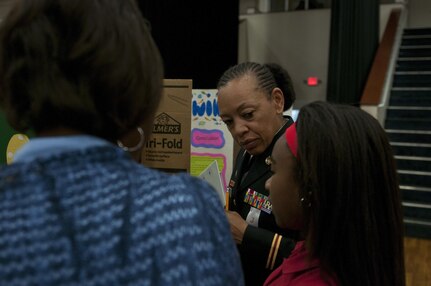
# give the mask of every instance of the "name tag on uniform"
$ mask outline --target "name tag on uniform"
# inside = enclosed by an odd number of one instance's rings
[[[244,202],[257,209],[265,212],[269,214],[272,212],[272,205],[268,198],[268,196],[266,196],[256,191],[249,188],[246,193],[244,197]]]
[[[253,227],[258,227],[259,218],[261,211],[253,207],[251,207],[246,219],[246,222],[250,225],[255,226]]]

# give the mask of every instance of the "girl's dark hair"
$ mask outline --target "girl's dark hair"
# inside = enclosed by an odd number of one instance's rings
[[[254,75],[257,80],[258,89],[263,91],[270,97],[272,90],[277,87],[282,90],[284,97],[284,111],[289,109],[293,104],[296,98],[291,79],[287,71],[277,64],[273,63],[265,64],[261,64],[253,62],[245,62],[232,67],[225,71],[218,82],[217,87],[219,89],[226,85],[231,81],[240,78],[245,75]]]
[[[297,122],[298,142],[298,166],[301,197],[307,198],[311,205],[304,206],[305,220],[305,231],[310,247],[310,255],[319,259],[323,268],[329,273],[335,274],[341,285],[364,286],[384,285],[391,286],[404,285],[405,281],[403,243],[403,226],[400,193],[394,157],[385,132],[376,119],[367,113],[356,107],[330,104],[325,102],[314,102],[300,109]]]
[[[0,30],[0,105],[4,110],[11,125],[20,132],[32,128],[36,133],[58,127],[70,128],[112,140],[152,117],[160,99],[163,75],[161,58],[144,19],[134,0],[113,1],[109,0],[50,0],[28,1],[21,0],[16,4],[2,23]]]

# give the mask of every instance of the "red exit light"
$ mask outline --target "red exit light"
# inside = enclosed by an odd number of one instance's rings
[[[308,77],[307,80],[307,85],[310,86],[317,86],[319,84],[319,80],[318,77]]]

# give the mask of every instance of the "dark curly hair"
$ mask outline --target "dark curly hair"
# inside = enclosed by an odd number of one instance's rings
[[[118,138],[125,133],[153,116],[159,102],[162,88],[163,71],[161,57],[135,1],[131,0],[46,0],[32,1],[19,0],[1,24],[0,33],[0,106],[4,111],[12,127],[23,132],[32,128],[36,133],[60,127],[69,128],[111,140]]]

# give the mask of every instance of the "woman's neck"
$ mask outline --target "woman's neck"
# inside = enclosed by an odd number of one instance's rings
[[[50,129],[49,129],[36,132],[37,137],[50,137],[61,136],[76,135],[80,135],[85,134],[82,132],[74,129],[63,127],[58,127]]]

